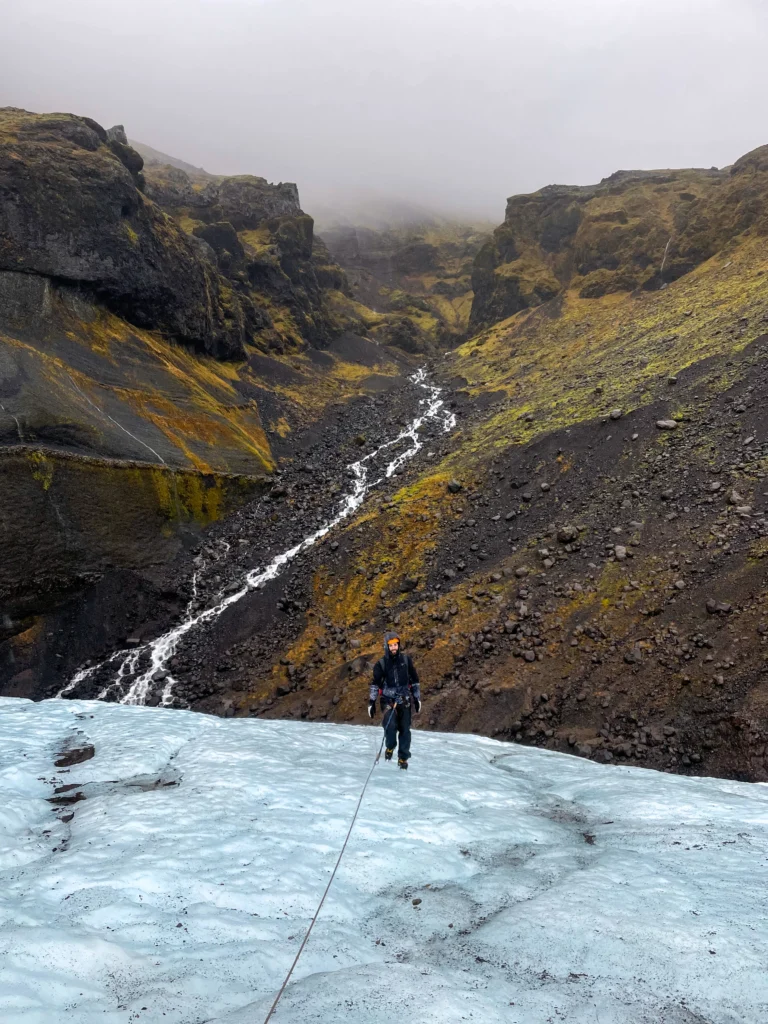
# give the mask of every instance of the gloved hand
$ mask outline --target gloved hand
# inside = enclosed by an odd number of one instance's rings
[[[414,698],[414,705],[416,714],[420,713],[421,709],[421,700],[416,698]]]
[[[371,700],[368,705],[368,714],[369,718],[374,719],[376,712],[376,700]]]

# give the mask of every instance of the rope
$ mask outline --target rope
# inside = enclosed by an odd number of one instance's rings
[[[379,762],[386,735],[386,726],[384,726],[384,734],[378,751],[364,784],[351,822],[343,844],[330,878],[303,940],[289,970],[265,1019],[264,1024],[268,1024],[274,1013],[305,947],[325,901],[340,864],[358,816],[367,787],[375,768]],[[395,711],[396,704],[390,711],[390,720]]]

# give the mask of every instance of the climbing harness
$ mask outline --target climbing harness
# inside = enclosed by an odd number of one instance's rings
[[[374,770],[380,759],[386,735],[386,726],[384,726],[384,735],[373,763],[364,784],[351,822],[343,844],[332,873],[321,899],[302,942],[290,968],[265,1019],[264,1024],[268,1024],[274,1013],[303,951],[308,941],[313,928],[317,920],[340,864],[356,821],[369,782]],[[395,711],[396,704],[390,710],[390,720]]]

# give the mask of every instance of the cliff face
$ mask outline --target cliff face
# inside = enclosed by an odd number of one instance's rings
[[[146,192],[205,253],[238,300],[254,311],[259,327],[255,341],[265,350],[284,351],[307,343],[324,348],[344,324],[328,293],[347,289],[344,274],[332,261],[323,244],[314,238],[314,220],[300,209],[297,187],[292,183],[269,184],[265,179],[249,175],[221,178],[188,173],[170,165],[151,165],[145,169]]]
[[[470,323],[476,330],[574,289],[583,298],[597,298],[608,293],[657,289],[687,274],[748,228],[763,233],[768,226],[766,152],[766,146],[742,158],[728,170],[619,171],[592,187],[549,186],[531,195],[512,196],[508,201],[505,220],[477,256],[472,275],[474,294]]]
[[[156,331],[197,351],[227,359],[243,359],[246,344],[256,344],[264,350],[327,344],[343,328],[329,308],[324,291],[345,286],[341,270],[329,264],[328,251],[313,246],[313,221],[300,208],[297,187],[292,184],[269,185],[264,178],[245,176],[215,179],[167,166],[143,167],[143,158],[128,143],[122,128],[106,131],[92,120],[67,114],[37,115],[14,109],[0,110],[0,271],[29,273],[66,285],[137,326]]]
[[[31,274],[69,286],[140,327],[155,329],[195,350],[224,358],[242,358],[249,331],[255,326],[243,304],[226,288],[212,261],[143,193],[142,158],[127,145],[109,138],[97,123],[70,115],[36,115],[12,109],[0,111],[0,272]]]

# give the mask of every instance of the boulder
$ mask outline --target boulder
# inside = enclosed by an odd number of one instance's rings
[[[570,525],[565,525],[557,532],[558,540],[562,543],[571,543],[577,539],[579,535],[579,532],[577,527]]]

